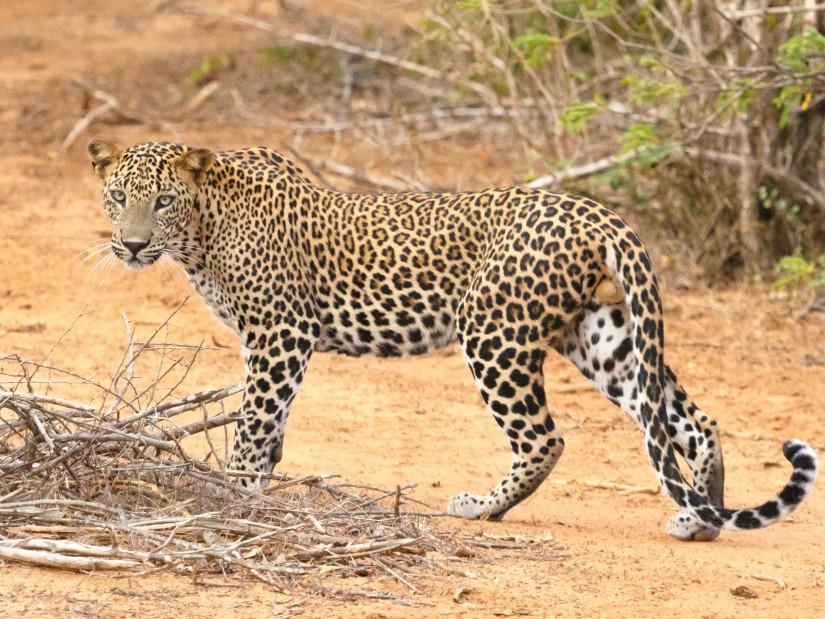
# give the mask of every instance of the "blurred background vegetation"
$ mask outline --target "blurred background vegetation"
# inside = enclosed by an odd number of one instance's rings
[[[541,164],[552,171],[611,158],[602,169],[564,185],[619,200],[660,233],[661,240],[676,254],[690,254],[711,279],[763,272],[779,264],[782,285],[805,280],[822,285],[825,242],[825,162],[822,158],[825,93],[825,5],[803,0],[775,4],[760,1],[728,2],[621,0],[491,2],[484,0],[435,3],[427,24],[428,44],[421,54],[428,62],[460,73],[464,79],[486,86],[487,103],[516,111],[510,117],[531,173]]]
[[[427,0],[387,3],[387,11],[406,10],[405,26],[386,31],[358,25],[358,19],[312,20],[312,10],[289,0],[267,3],[253,0],[236,12],[200,9],[204,13],[271,33],[272,44],[253,57],[238,49],[201,58],[181,77],[191,113],[208,101],[211,114],[223,112],[293,130],[297,136],[323,133],[394,144],[423,160],[450,139],[496,145],[488,151],[510,172],[503,181],[591,195],[628,217],[659,250],[664,265],[717,284],[745,278],[767,279],[782,287],[825,288],[825,129],[825,4],[816,0],[728,0]],[[349,174],[370,189],[455,189],[448,174],[420,174],[413,170],[384,169],[381,176]],[[317,170],[335,174],[348,170],[338,162],[315,160]],[[198,8],[168,0],[160,9],[198,14]]]

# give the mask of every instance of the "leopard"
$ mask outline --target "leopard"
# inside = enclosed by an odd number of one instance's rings
[[[486,494],[461,493],[450,499],[446,512],[457,517],[495,521],[534,493],[551,473],[566,445],[549,409],[544,377],[544,361],[554,352],[569,360],[596,390],[636,422],[660,487],[679,507],[666,526],[667,533],[681,540],[712,541],[724,530],[758,529],[785,519],[811,493],[819,470],[818,454],[802,440],[790,439],[781,446],[794,471],[780,492],[757,507],[734,509],[724,507],[724,467],[718,423],[690,398],[665,360],[662,297],[649,255],[634,230],[614,212],[590,198],[521,186],[452,193],[344,193],[318,186],[290,158],[265,147],[218,151],[166,142],[146,142],[121,150],[111,142],[95,138],[86,145],[94,172],[103,180],[103,208],[112,226],[111,251],[130,269],[146,268],[164,258],[178,264],[210,310],[240,338],[246,378],[227,469],[242,487],[263,483],[282,459],[287,420],[314,351],[398,358],[427,353],[457,340],[482,400],[509,441],[513,462],[505,477]],[[691,483],[682,474],[677,454],[691,473]]]

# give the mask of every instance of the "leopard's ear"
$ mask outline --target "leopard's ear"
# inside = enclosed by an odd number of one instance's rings
[[[102,140],[94,139],[87,143],[87,152],[91,160],[94,171],[100,178],[105,180],[112,171],[117,163],[120,152],[112,143]]]
[[[186,182],[196,188],[203,184],[206,180],[209,172],[214,162],[214,155],[209,149],[193,149],[187,151],[178,157],[174,162],[175,166],[183,177]]]

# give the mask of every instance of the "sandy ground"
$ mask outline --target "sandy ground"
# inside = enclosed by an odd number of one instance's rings
[[[450,187],[466,188],[518,181],[503,146],[458,136],[412,148],[357,136],[300,135],[289,122],[325,113],[312,97],[313,75],[305,76],[305,88],[257,62],[275,36],[214,14],[194,15],[171,10],[192,3],[54,2],[0,4],[0,209],[0,355],[14,352],[27,359],[41,359],[87,304],[86,312],[49,357],[53,365],[87,375],[116,366],[125,340],[121,313],[125,311],[142,337],[151,332],[191,292],[181,278],[153,269],[135,274],[119,267],[96,273],[81,253],[106,239],[110,231],[100,207],[98,179],[92,175],[82,149],[89,136],[107,137],[124,144],[151,139],[171,139],[218,149],[261,143],[300,145],[383,175],[400,168]],[[608,482],[654,489],[656,482],[642,449],[641,434],[621,412],[589,390],[575,370],[559,359],[547,366],[548,395],[567,440],[567,451],[548,484],[499,523],[467,523],[448,518],[431,522],[434,528],[535,541],[523,551],[481,552],[408,577],[415,591],[389,576],[333,583],[338,589],[391,591],[406,600],[405,605],[377,600],[344,601],[323,595],[324,577],[285,596],[256,583],[220,582],[207,586],[169,575],[132,578],[67,573],[11,564],[0,565],[0,617],[284,617],[293,614],[332,617],[728,617],[825,616],[825,497],[820,488],[788,521],[764,531],[724,535],[711,544],[679,543],[662,531],[675,506],[660,495],[597,487],[587,482]],[[335,473],[352,482],[392,488],[397,484],[417,484],[411,496],[439,510],[459,491],[485,491],[507,471],[510,457],[506,442],[485,410],[455,347],[415,360],[352,359],[316,354],[290,420],[282,470],[295,474]],[[819,418],[825,396],[825,316],[813,312],[797,323],[788,302],[772,300],[763,288],[720,292],[665,293],[669,361],[690,393],[726,429],[727,501],[730,506],[756,504],[780,489],[789,472],[780,452],[781,441],[796,435],[823,449],[825,433]],[[283,31],[346,29],[361,33],[371,28],[389,35],[421,18],[418,2],[303,2],[301,11],[284,11],[278,3],[260,2],[257,16],[274,20]],[[219,386],[240,379],[243,370],[235,339],[192,297],[171,322],[170,341],[210,345],[180,391]],[[77,121],[101,101],[86,101],[76,76],[117,97],[123,113],[139,122],[114,124],[105,115],[64,150],[60,145]],[[184,111],[196,92],[183,86],[188,73],[208,56],[232,52],[233,60],[218,77],[229,85],[191,112]],[[247,10],[253,3],[204,1],[199,9]]]

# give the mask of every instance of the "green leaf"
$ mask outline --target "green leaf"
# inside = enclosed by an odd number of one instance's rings
[[[809,262],[798,252],[793,255],[781,258],[776,268],[777,273],[785,273],[785,275],[773,283],[772,289],[777,289],[801,283],[805,280],[810,278],[816,273],[816,269],[815,265]]]
[[[611,0],[595,0],[592,4],[594,5],[593,8],[584,11],[584,17],[590,19],[598,19],[610,16],[614,14],[614,2]]]
[[[658,72],[660,73],[665,71],[665,66],[661,62],[661,61],[652,56],[648,55],[642,55],[637,59],[637,63],[640,67],[648,69],[654,72]]]
[[[274,45],[270,47],[264,48],[261,53],[261,61],[266,66],[275,66],[283,64],[291,60],[295,55],[294,49],[292,47],[283,45]]]
[[[619,138],[621,145],[619,154],[623,154],[640,148],[646,146],[655,145],[659,143],[658,137],[655,132],[655,123],[636,123],[629,126],[628,128]]]
[[[636,159],[639,164],[646,167],[651,167],[668,158],[678,145],[678,141],[668,140],[658,144],[645,146],[641,147]]]
[[[686,91],[684,84],[672,75],[660,81],[633,76],[624,79],[623,83],[630,87],[629,101],[646,107],[651,104],[660,105],[667,100],[671,103],[676,103],[685,95]]]
[[[555,40],[548,33],[531,33],[529,34],[525,34],[518,37],[514,40],[513,44],[516,48],[528,50],[538,45],[546,44]]]
[[[678,146],[678,142],[671,140],[662,141],[656,132],[656,125],[652,123],[639,123],[629,126],[626,132],[618,137],[621,145],[619,155],[635,151],[632,162],[643,167],[652,167],[668,157]]]
[[[551,59],[553,47],[560,41],[546,33],[529,33],[517,37],[513,42],[513,47],[522,50],[525,56],[525,64],[530,68],[536,68],[540,66]]]
[[[812,28],[807,28],[802,34],[791,37],[779,48],[779,54],[776,58],[777,63],[797,73],[819,72],[825,68],[825,35]]]
[[[576,101],[563,110],[559,122],[573,134],[578,134],[582,132],[589,120],[595,116],[598,112],[599,108],[597,103]]]
[[[232,61],[231,57],[225,56],[218,56],[210,55],[205,57],[200,64],[189,71],[184,81],[186,86],[191,88],[199,85],[211,75],[216,70],[232,66]]]
[[[789,122],[791,113],[800,107],[803,95],[803,90],[799,84],[793,83],[782,88],[776,98],[772,101],[780,111],[780,116],[778,122],[779,128],[785,128]]]
[[[753,98],[759,90],[766,87],[756,80],[748,78],[735,79],[730,85],[725,87],[716,98],[715,105],[716,109],[723,112],[726,118],[733,111],[742,112],[747,111]]]
[[[821,254],[815,261],[808,261],[798,248],[793,255],[782,257],[774,270],[778,274],[785,274],[771,286],[775,289],[791,286],[796,286],[805,283],[814,288],[825,288],[825,253]]]
[[[793,36],[780,46],[776,61],[781,66],[797,74],[806,75],[825,72],[825,35],[812,28],[807,28],[802,34]],[[798,77],[795,81],[783,87],[773,102],[780,111],[778,123],[780,128],[785,128],[789,123],[792,112],[798,109],[803,109],[810,99],[812,87],[812,81],[810,77]]]

